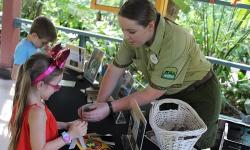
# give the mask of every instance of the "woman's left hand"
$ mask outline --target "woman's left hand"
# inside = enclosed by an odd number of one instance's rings
[[[96,122],[101,120],[105,118],[109,115],[110,112],[108,104],[106,102],[102,102],[100,103],[91,104],[93,105],[89,106],[89,104],[87,104],[89,108],[88,111],[83,111],[86,110],[86,106],[85,105],[79,108],[78,110],[78,114],[81,119],[85,121]]]

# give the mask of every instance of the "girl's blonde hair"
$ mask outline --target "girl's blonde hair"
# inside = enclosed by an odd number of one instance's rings
[[[8,149],[11,150],[15,150],[19,141],[22,126],[23,120],[23,115],[28,99],[28,93],[31,87],[33,86],[32,83],[35,79],[49,67],[53,60],[51,57],[41,53],[37,53],[30,57],[30,59],[24,64],[20,67],[16,83],[15,92],[13,102],[13,109],[11,117],[9,124],[10,138],[10,143]],[[44,82],[48,82],[52,80],[55,77],[61,74],[62,74],[63,70],[57,67],[54,71],[43,79]]]

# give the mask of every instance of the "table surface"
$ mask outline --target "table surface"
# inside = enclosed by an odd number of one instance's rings
[[[64,73],[64,75],[63,79],[65,80],[76,81],[76,83],[75,87],[61,87],[60,91],[57,92],[52,95],[46,103],[51,111],[54,115],[57,121],[61,121],[65,122],[72,121],[78,119],[77,109],[81,106],[85,104],[86,104],[86,98],[85,94],[80,91],[80,89],[85,89],[91,86],[91,85],[88,81],[84,79],[80,80],[75,77],[80,74],[76,72],[68,69],[66,69]],[[127,133],[128,126],[127,124],[119,125],[115,124],[113,118],[110,114],[110,116],[103,120],[102,121],[93,123],[89,122],[88,127],[88,133],[93,133],[93,132],[101,134],[112,134],[113,138],[115,142],[115,149],[120,150],[122,150],[121,137],[122,135]],[[145,138],[144,137],[143,147],[142,145],[142,150],[159,150],[159,148]],[[129,112],[124,112],[125,116],[128,121],[129,118]],[[65,146],[61,149],[68,149],[68,146]]]

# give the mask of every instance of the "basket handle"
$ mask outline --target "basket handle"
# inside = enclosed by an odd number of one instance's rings
[[[171,110],[169,109],[174,110],[178,110],[179,105],[174,103],[163,103],[159,106],[159,110],[162,111]]]
[[[197,138],[197,136],[187,136],[183,137],[179,137],[179,140],[187,140]]]
[[[184,137],[184,140],[187,140],[197,138],[197,136],[188,136]]]

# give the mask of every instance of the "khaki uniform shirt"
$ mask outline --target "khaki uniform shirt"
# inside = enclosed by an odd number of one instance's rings
[[[201,52],[192,35],[179,26],[171,22],[166,20],[161,16],[156,30],[155,38],[152,44],[148,47],[144,45],[143,47],[136,48],[131,45],[125,40],[123,42],[120,47],[118,52],[113,62],[115,66],[123,68],[128,67],[132,63],[136,64],[137,69],[141,71],[146,79],[149,83],[151,87],[161,90],[166,90],[166,94],[173,94],[177,93],[186,88],[197,80],[201,80],[207,73],[211,69],[212,65],[207,61],[205,57]]]

